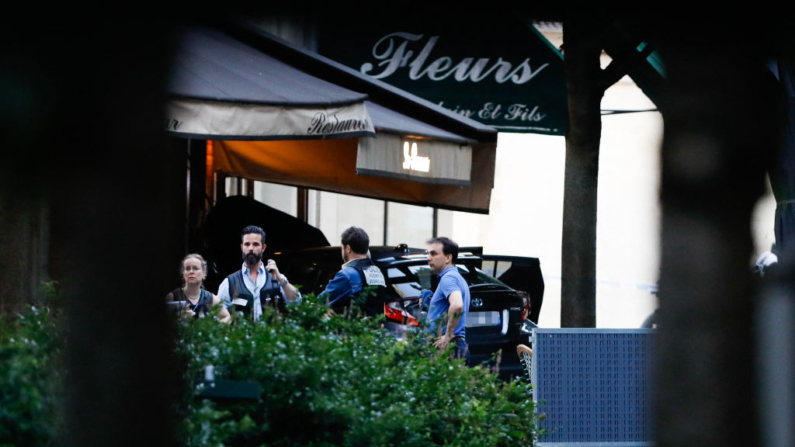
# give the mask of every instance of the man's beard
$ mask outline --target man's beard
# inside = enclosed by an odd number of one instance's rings
[[[250,253],[244,253],[243,257],[246,264],[249,265],[253,266],[259,264],[262,258],[262,253],[257,254],[253,252],[248,252]]]

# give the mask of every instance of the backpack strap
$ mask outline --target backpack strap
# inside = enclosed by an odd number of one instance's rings
[[[200,300],[202,300],[204,305],[206,305],[208,309],[212,306],[212,298],[213,294],[207,290],[205,289],[201,289],[200,292]]]

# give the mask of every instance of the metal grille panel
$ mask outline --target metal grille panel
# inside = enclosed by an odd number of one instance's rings
[[[539,445],[574,444],[580,445],[629,446],[650,445],[652,440],[651,423],[651,363],[653,358],[652,345],[654,329],[535,329],[533,337],[532,379],[535,386],[534,397],[540,413],[545,413],[545,419],[540,423],[548,432]]]

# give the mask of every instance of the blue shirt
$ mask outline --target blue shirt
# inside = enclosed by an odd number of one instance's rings
[[[362,290],[362,283],[360,275],[356,269],[347,266],[351,262],[347,262],[343,267],[329,282],[325,289],[320,295],[328,300],[328,306],[333,308],[338,307],[347,306],[350,298],[358,293]]]
[[[265,271],[264,265],[261,261],[258,270],[258,274],[256,284],[252,278],[247,266],[244,262],[242,268],[244,285],[252,294],[254,298],[252,309],[254,321],[258,321],[262,313],[262,309],[260,297],[260,291],[266,282],[265,274],[270,274]],[[229,283],[228,278],[225,278],[219,287],[217,296],[224,304],[228,308],[233,304],[229,293]],[[283,288],[280,287],[283,296],[288,304],[297,303],[301,302],[301,295],[299,291],[295,300],[291,301],[287,298]]]
[[[465,337],[466,316],[468,312],[470,303],[470,294],[468,285],[455,266],[450,266],[438,275],[440,279],[439,284],[431,300],[427,317],[430,324],[429,331],[436,333],[436,327],[435,321],[447,313],[450,307],[449,297],[452,292],[457,291],[461,293],[463,305],[463,312],[454,331],[454,336]],[[446,333],[446,325],[442,329],[442,334]]]

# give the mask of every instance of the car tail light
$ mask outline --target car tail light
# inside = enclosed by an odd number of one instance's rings
[[[388,320],[399,322],[402,324],[406,324],[410,325],[419,326],[417,320],[401,307],[400,303],[396,302],[385,303],[384,309],[385,315]]]
[[[522,318],[523,320],[527,319],[531,311],[531,301],[529,293],[522,291],[517,291],[517,292],[523,301]]]

